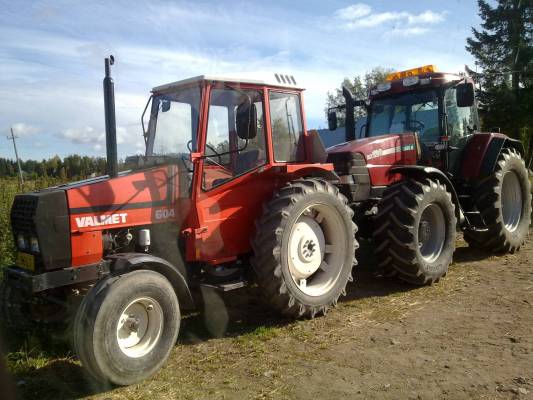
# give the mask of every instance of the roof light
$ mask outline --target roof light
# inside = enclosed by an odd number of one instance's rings
[[[417,76],[410,76],[403,79],[403,85],[404,87],[411,86],[415,85],[419,83],[419,77]]]
[[[377,90],[377,91],[381,92],[389,90],[391,87],[391,83],[389,82],[385,82],[383,83],[379,83],[376,88]]]
[[[435,65],[428,65],[424,66],[406,70],[392,73],[386,76],[386,80],[389,81],[401,79],[409,77],[416,76],[423,74],[436,72],[436,68]]]

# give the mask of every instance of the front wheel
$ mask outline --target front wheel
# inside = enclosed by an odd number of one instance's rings
[[[177,298],[173,288],[167,279],[159,273],[147,270],[139,270],[101,281],[87,294],[78,310],[74,324],[74,346],[83,366],[95,380],[118,385],[129,385],[150,377],[163,365],[176,341],[180,324],[180,312]]]
[[[412,180],[391,186],[386,192],[383,198],[378,204],[378,211],[375,222],[374,239],[377,259],[380,267],[385,271],[396,271],[398,277],[413,284],[431,284],[436,282],[446,274],[455,250],[456,224],[455,207],[445,185],[435,180],[426,179],[422,181]]]
[[[263,215],[256,224],[256,235],[252,242],[254,253],[252,261],[259,285],[270,304],[281,313],[291,317],[313,317],[317,314],[325,314],[329,307],[335,306],[340,295],[345,292],[347,281],[352,280],[351,271],[355,261],[354,252],[358,246],[355,237],[356,227],[352,220],[353,212],[347,204],[346,198],[330,183],[317,179],[301,179],[288,184],[267,204]]]

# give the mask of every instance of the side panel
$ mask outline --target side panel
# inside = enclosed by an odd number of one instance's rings
[[[179,173],[177,166],[165,166],[125,175],[112,179],[100,180],[92,183],[66,188],[69,209],[72,255],[72,266],[79,266],[99,261],[102,256],[102,232],[109,229],[117,229],[171,222],[181,226],[189,219],[190,200],[185,192],[182,197],[177,194],[179,186],[178,177]]]

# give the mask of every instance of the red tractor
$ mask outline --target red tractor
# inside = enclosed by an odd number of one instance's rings
[[[522,144],[500,133],[481,133],[474,94],[474,83],[471,78],[461,75],[436,72],[433,64],[390,74],[385,82],[372,89],[368,100],[355,100],[348,90],[342,90],[346,101],[346,142],[328,149],[328,161],[332,162],[341,180],[339,187],[355,211],[355,221],[367,235],[373,238],[379,267],[386,273],[415,284],[430,284],[436,282],[446,274],[453,255],[457,228],[464,232],[464,237],[470,246],[498,253],[517,251],[525,240],[531,220],[531,192]],[[358,106],[367,108],[367,119],[363,138],[355,140],[354,108]],[[330,129],[336,129],[336,110],[330,110],[328,117]]]
[[[266,301],[283,314],[294,318],[321,315],[337,303],[352,275],[357,245],[355,221],[374,234],[381,265],[406,280],[420,284],[434,282],[445,274],[453,253],[457,221],[471,244],[502,251],[515,251],[524,240],[531,213],[529,186],[520,143],[499,134],[475,134],[478,125],[471,80],[459,76],[429,72],[390,81],[373,93],[370,104],[354,100],[346,90],[347,141],[326,151],[317,133],[306,131],[302,93],[291,76],[276,74],[274,83],[201,76],[154,88],[147,106],[149,121],[144,133],[146,154],[127,159],[130,170],[118,174],[115,127],[113,84],[109,71],[113,59],[106,59],[105,98],[108,168],[108,175],[16,196],[10,217],[18,252],[16,265],[4,267],[0,304],[2,323],[14,327],[24,321],[57,321],[72,313],[73,345],[84,367],[95,379],[121,385],[135,383],[155,373],[166,360],[178,336],[181,314],[194,309],[202,286],[228,291],[256,281]],[[358,105],[368,107],[369,115],[365,139],[354,140],[353,108]]]

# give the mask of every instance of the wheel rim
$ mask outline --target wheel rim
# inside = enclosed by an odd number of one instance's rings
[[[163,314],[162,309],[158,302],[151,298],[147,297],[143,297],[134,300],[127,305],[121,314],[118,321],[116,334],[119,347],[122,352],[127,356],[133,358],[139,358],[149,353],[155,346],[161,336],[163,325]]]
[[[423,210],[419,224],[418,235],[419,250],[423,258],[428,262],[433,262],[439,257],[443,249],[446,237],[446,223],[443,212],[440,206],[435,203],[431,203]]]
[[[513,171],[508,171],[504,176],[502,186],[501,200],[502,214],[504,225],[507,230],[512,232],[512,231],[516,230],[521,220],[523,203],[521,186],[517,174]]]
[[[297,219],[290,232],[288,250],[288,259],[289,271],[294,282],[302,292],[310,296],[320,296],[328,292],[335,284],[339,278],[344,260],[346,248],[346,242],[343,233],[345,231],[342,218],[336,210],[323,204],[315,204],[306,208]]]

